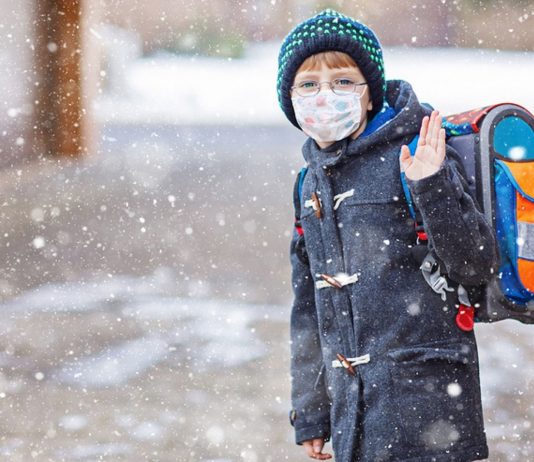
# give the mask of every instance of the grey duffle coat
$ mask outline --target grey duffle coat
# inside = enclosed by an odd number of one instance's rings
[[[290,321],[292,394],[291,422],[295,428],[297,444],[316,437],[331,438],[336,462],[365,461],[443,462],[480,460],[487,457],[488,452],[483,424],[480,392],[477,349],[474,334],[460,330],[455,323],[457,292],[447,291],[446,302],[426,283],[412,254],[416,236],[400,178],[399,156],[401,144],[408,144],[419,131],[422,118],[431,111],[420,104],[410,85],[403,81],[388,81],[386,99],[397,114],[373,133],[353,140],[344,139],[323,150],[309,137],[302,150],[308,167],[302,188],[301,213],[302,237],[295,231],[291,244],[292,281],[294,297]],[[494,232],[468,192],[464,171],[456,151],[447,146],[446,160],[438,172],[420,181],[407,181],[415,203],[423,218],[430,248],[448,275],[451,289],[460,284],[475,286],[485,283],[497,268],[499,258]],[[347,358],[360,358],[352,375],[345,367],[334,367],[338,352]],[[341,288],[325,283],[320,274],[335,276],[346,282]],[[318,218],[311,199],[314,195],[319,199],[322,216]]]

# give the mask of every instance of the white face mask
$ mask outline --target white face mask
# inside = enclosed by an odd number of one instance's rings
[[[351,134],[359,128],[362,114],[361,96],[358,92],[353,92],[343,95],[339,95],[330,90],[324,91],[320,91],[316,96],[307,96],[293,95],[292,101],[296,119],[303,131],[314,140],[322,142],[329,142],[341,140]]]

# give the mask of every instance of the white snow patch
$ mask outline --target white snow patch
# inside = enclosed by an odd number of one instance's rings
[[[6,302],[1,305],[3,313],[22,314],[26,315],[36,312],[68,312],[89,311],[101,308],[106,304],[116,299],[134,300],[143,296],[156,293],[166,281],[158,281],[160,274],[156,272],[150,278],[137,278],[126,276],[117,276],[89,281],[81,281],[57,284],[51,283],[42,285]]]
[[[66,415],[60,419],[58,425],[62,428],[69,432],[75,432],[83,429],[87,427],[88,422],[86,417],[82,415]]]
[[[164,438],[165,434],[165,430],[163,426],[156,422],[149,421],[143,422],[133,429],[132,434],[131,432],[133,438],[140,441],[151,441],[160,440]]]
[[[254,322],[268,320],[286,322],[289,317],[289,306],[255,305],[238,302],[205,298],[190,298],[172,297],[168,295],[172,278],[161,268],[149,277],[138,278],[123,276],[106,277],[94,281],[43,285],[5,303],[0,308],[11,323],[21,316],[28,317],[35,313],[80,312],[116,310],[120,319],[133,318],[142,331],[138,337],[102,347],[98,352],[79,357],[55,370],[46,373],[48,377],[61,383],[88,388],[96,388],[120,385],[134,379],[162,361],[190,361],[196,372],[205,371],[212,367],[235,367],[266,355],[267,348],[250,325]],[[44,374],[34,376],[38,380],[44,380]],[[194,354],[189,353],[193,348]]]
[[[59,371],[56,378],[59,382],[93,388],[118,385],[127,382],[131,379],[143,373],[146,369],[162,360],[168,352],[168,346],[166,342],[156,337],[142,338],[125,342],[115,347],[108,348],[103,352],[95,356],[89,356],[64,366]]]
[[[263,356],[266,352],[266,348],[255,336],[248,327],[252,321],[259,320],[268,307],[259,306],[255,309],[249,305],[215,300],[199,300],[161,297],[155,300],[148,300],[127,306],[123,311],[124,316],[133,316],[138,319],[155,321],[163,319],[170,320],[182,320],[179,335],[168,339],[176,344],[186,345],[194,340],[201,341],[201,345],[195,349],[196,368],[202,369],[210,365],[215,366],[234,367]]]
[[[103,122],[193,124],[247,124],[288,125],[287,121],[278,105],[276,91],[277,56],[280,42],[250,44],[245,57],[229,61],[219,58],[178,56],[163,52],[152,57],[134,60],[127,63],[122,76],[124,80],[115,94],[104,94],[95,102],[96,116]],[[392,47],[383,49],[387,79],[404,79],[411,83],[421,101],[429,103],[446,115],[500,102],[515,102],[532,110],[534,106],[534,92],[525,90],[531,87],[531,77],[534,73],[534,52],[509,52],[480,49]]]
[[[201,462],[235,462],[229,459],[210,459],[208,460],[204,460]]]
[[[130,444],[122,443],[112,443],[84,444],[77,442],[73,448],[57,450],[57,457],[61,460],[65,460],[74,461],[79,460],[83,461],[89,458],[98,458],[94,460],[103,460],[109,456],[119,456],[132,454],[133,450],[132,446]]]
[[[218,445],[222,444],[224,442],[225,434],[224,430],[222,427],[214,425],[216,426],[214,426],[209,427],[206,431],[206,435],[205,433],[206,438],[211,444]]]

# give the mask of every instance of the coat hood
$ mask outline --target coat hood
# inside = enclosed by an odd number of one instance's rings
[[[334,166],[350,156],[357,156],[364,152],[377,148],[381,145],[389,145],[393,143],[408,143],[412,137],[419,133],[422,118],[431,113],[431,109],[421,105],[412,87],[408,82],[400,80],[387,80],[386,102],[394,112],[393,118],[388,121],[368,135],[361,135],[355,139],[345,138],[322,150],[313,139],[309,138],[305,141],[302,150],[305,161],[311,168],[326,167]]]

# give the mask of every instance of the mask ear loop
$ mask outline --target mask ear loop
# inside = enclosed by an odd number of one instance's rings
[[[366,111],[368,112],[372,110],[372,101],[371,97],[369,97],[369,101],[367,105]],[[363,96],[369,85],[366,83],[364,90],[360,95],[360,101]],[[369,108],[369,104],[371,104],[371,108]]]

